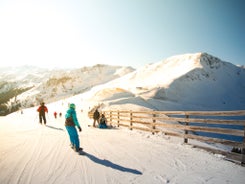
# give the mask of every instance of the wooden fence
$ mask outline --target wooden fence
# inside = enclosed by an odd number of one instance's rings
[[[201,141],[209,143],[217,143],[235,148],[238,153],[229,151],[224,151],[220,149],[216,149],[212,148],[206,146],[194,145],[194,147],[198,147],[206,150],[225,155],[227,159],[230,159],[234,161],[237,161],[244,165],[245,163],[245,110],[233,111],[126,111],[110,111],[102,111],[107,119],[109,125],[127,127],[131,130],[136,129],[150,132],[153,134],[160,132],[164,133],[165,135],[181,137],[184,139],[184,143],[190,143],[189,139]],[[90,112],[88,116],[92,117],[92,112]]]

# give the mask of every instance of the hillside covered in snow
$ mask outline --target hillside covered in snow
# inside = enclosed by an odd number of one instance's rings
[[[9,113],[21,108],[34,107],[42,101],[48,103],[67,98],[72,96],[89,92],[90,96],[86,103],[97,104],[102,104],[110,108],[123,109],[126,101],[134,106],[138,106],[141,108],[149,108],[155,110],[236,110],[245,109],[245,71],[244,67],[236,66],[206,53],[194,53],[174,56],[159,62],[147,65],[135,70],[130,67],[124,67],[99,65],[72,70],[59,70],[45,71],[35,68],[32,73],[25,72],[28,68],[23,69],[7,70],[11,72],[1,70],[1,76],[0,81],[1,87],[0,92],[2,97],[1,102],[1,107],[7,106]],[[10,97],[7,101],[3,101],[4,97]]]
[[[236,66],[230,63],[221,60],[206,53],[198,53],[194,54],[189,54],[174,56],[160,62],[145,66],[122,77],[103,85],[97,86],[92,89],[94,94],[90,100],[94,100],[98,102],[102,102],[111,108],[124,109],[123,105],[126,100],[130,103],[155,110],[236,110],[245,109],[245,72],[244,68]]]
[[[37,67],[30,66],[26,66],[14,68],[0,68],[0,90],[1,98],[0,105],[2,110],[0,114],[7,114],[16,110],[35,106],[44,101],[48,103],[52,102],[84,92],[97,85],[102,84],[109,81],[122,76],[130,72],[134,71],[134,69],[130,67],[113,66],[101,65],[99,64],[92,67],[85,67],[78,69],[66,69],[68,70],[61,69],[57,70],[55,69],[49,70]]]

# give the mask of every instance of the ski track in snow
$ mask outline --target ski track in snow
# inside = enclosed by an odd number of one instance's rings
[[[88,119],[85,112],[84,114],[79,114],[79,120],[83,130],[79,135],[81,145],[86,153],[85,155],[79,155],[70,148],[69,143],[69,139],[63,124],[63,118],[55,119],[49,116],[47,126],[42,126],[37,123],[37,119],[23,115],[16,115],[15,122],[10,121],[15,117],[8,116],[0,119],[0,139],[1,143],[0,152],[0,184],[76,184],[80,183],[87,184],[122,184],[126,183],[139,184],[188,183],[243,183],[245,179],[245,168],[225,160],[203,150],[194,149],[189,145],[182,144],[183,140],[166,136],[160,134],[152,135],[149,133],[137,131],[131,131],[125,128],[115,128],[106,130],[88,127],[88,124],[92,124],[92,120]],[[230,170],[234,172],[231,176]]]

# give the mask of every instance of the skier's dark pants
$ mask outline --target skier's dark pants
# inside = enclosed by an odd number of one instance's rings
[[[42,118],[44,122],[45,125],[46,123],[46,119],[45,114],[39,114],[39,121],[42,125]]]
[[[94,119],[93,126],[94,128],[95,126],[96,122],[96,120],[99,126],[99,119]]]

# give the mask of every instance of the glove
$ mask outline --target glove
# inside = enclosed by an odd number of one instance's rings
[[[80,133],[82,131],[81,127],[78,127]]]

